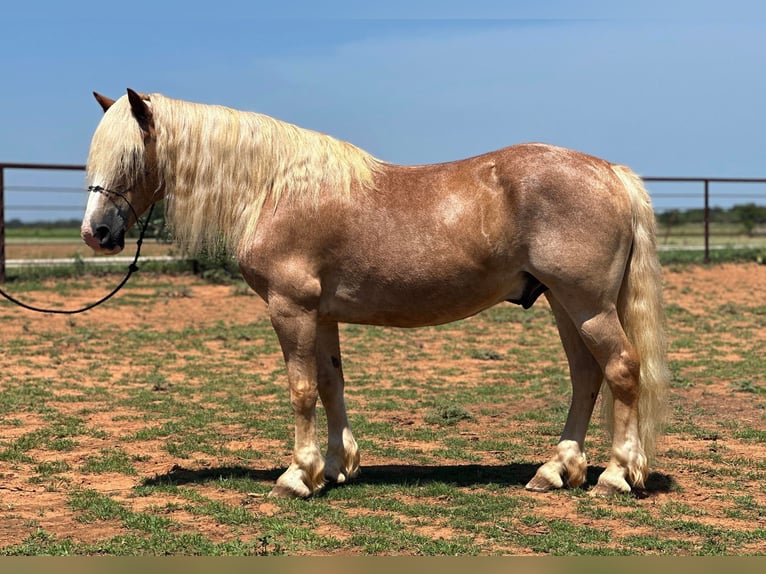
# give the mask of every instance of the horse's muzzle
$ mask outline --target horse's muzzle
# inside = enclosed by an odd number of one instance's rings
[[[117,254],[123,250],[125,243],[125,228],[123,224],[115,225],[111,225],[104,223],[95,224],[90,223],[82,226],[81,231],[81,236],[85,243],[97,253],[110,254]]]

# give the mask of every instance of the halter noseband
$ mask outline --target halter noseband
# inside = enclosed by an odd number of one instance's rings
[[[116,204],[110,195],[115,195],[124,200],[132,212],[137,224],[139,221],[139,217],[137,212],[127,197],[127,195],[123,192],[107,189],[101,186],[95,185],[97,186],[92,185],[87,188],[88,192],[100,193],[106,196],[111,201]],[[151,211],[147,220],[150,219]]]

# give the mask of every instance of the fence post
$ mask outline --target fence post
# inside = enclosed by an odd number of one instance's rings
[[[5,237],[5,224],[4,201],[4,166],[0,163],[0,284],[4,284],[6,280]]]
[[[709,240],[709,186],[710,180],[706,178],[704,181],[704,263],[710,263]]]

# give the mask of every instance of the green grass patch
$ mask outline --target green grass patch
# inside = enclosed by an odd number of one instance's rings
[[[199,278],[140,274],[132,291],[117,299],[108,311],[125,318],[119,326],[89,316],[54,322],[3,309],[6,338],[0,364],[4,373],[0,391],[0,474],[4,485],[0,514],[2,555],[489,555],[709,555],[760,554],[766,546],[766,465],[757,455],[765,441],[766,399],[763,388],[765,306],[718,298],[695,310],[679,298],[667,306],[672,373],[670,445],[663,444],[645,492],[606,500],[589,497],[589,490],[608,461],[610,445],[595,415],[586,444],[590,464],[586,486],[539,495],[523,489],[539,465],[551,457],[566,420],[571,393],[566,361],[551,314],[542,302],[526,312],[515,305],[500,305],[458,324],[415,330],[343,325],[341,331],[349,419],[362,452],[362,472],[354,482],[327,488],[309,501],[265,497],[291,460],[293,422],[281,352],[266,313],[231,283],[196,316],[166,313],[197,298]],[[39,300],[52,293],[74,297],[93,277],[52,280],[43,278],[11,284]],[[319,441],[327,442],[326,416],[321,407],[317,419]],[[63,510],[52,527],[47,504]],[[223,307],[220,320],[206,317]]]

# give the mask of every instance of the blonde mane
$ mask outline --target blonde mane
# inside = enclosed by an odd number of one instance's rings
[[[198,104],[151,94],[149,98],[156,131],[157,168],[160,181],[164,187],[167,219],[180,246],[193,254],[203,248],[222,249],[234,254],[245,239],[253,235],[264,204],[270,197],[275,204],[288,198],[303,201],[308,208],[318,205],[320,197],[348,198],[354,187],[367,188],[373,186],[373,176],[381,163],[368,153],[346,142],[256,113],[239,111],[222,106]],[[113,181],[124,182],[129,186],[144,172],[143,136],[131,112],[127,96],[122,96],[107,112],[95,134],[88,161],[89,180],[99,179],[105,188]],[[115,141],[124,149],[119,162],[115,161]]]

